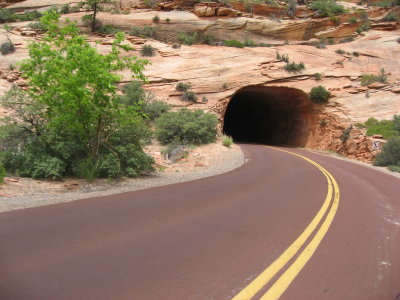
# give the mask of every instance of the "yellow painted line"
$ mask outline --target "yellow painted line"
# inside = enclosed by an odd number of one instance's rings
[[[328,186],[327,196],[322,206],[314,218],[299,237],[286,249],[284,253],[247,286],[231,300],[249,300],[265,286],[288,262],[292,258],[293,258],[315,230],[325,214],[329,207],[332,199],[333,191],[332,185],[334,185],[336,191],[334,199],[334,206],[336,200],[336,207],[332,216],[331,212],[334,207],[333,205],[325,221],[318,232],[317,235],[306,248],[309,254],[308,260],[305,254],[301,260],[302,263],[297,263],[296,267],[292,268],[294,264],[298,261],[300,256],[292,265],[264,295],[262,299],[277,299],[281,295],[300,271],[305,264],[310,258],[319,244],[329,227],[336,212],[339,198],[339,190],[336,182],[332,175],[321,166],[307,157],[284,150],[271,147],[267,147],[269,148],[288,153],[299,157],[314,165],[323,173],[327,180]],[[274,287],[273,294],[267,294],[273,289]],[[291,269],[290,276],[286,273]],[[327,230],[321,231],[322,226]],[[329,218],[331,218],[331,222],[326,222]],[[302,253],[302,256],[305,252],[305,249]],[[311,248],[312,253],[309,253]],[[299,265],[302,267],[298,269]],[[284,279],[281,278],[285,275]]]

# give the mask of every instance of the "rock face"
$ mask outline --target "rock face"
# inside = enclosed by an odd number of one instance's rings
[[[154,92],[157,97],[179,107],[201,108],[218,114],[223,128],[224,120],[229,105],[238,94],[245,91],[267,90],[265,107],[270,106],[279,115],[273,134],[281,133],[290,137],[290,128],[299,129],[291,140],[306,147],[334,150],[347,156],[369,161],[377,152],[372,143],[380,139],[365,136],[365,132],[354,127],[349,131],[346,139],[342,138],[344,132],[357,122],[364,122],[370,117],[381,119],[390,119],[395,114],[400,114],[400,52],[396,41],[399,33],[393,32],[371,30],[360,38],[350,43],[327,45],[326,49],[318,49],[310,45],[284,44],[282,40],[276,41],[275,47],[241,48],[200,45],[186,46],[176,49],[169,44],[152,40],[148,41],[131,36],[126,40],[138,49],[145,42],[157,49],[157,55],[148,59],[153,63],[144,71],[150,82],[144,86],[148,90]],[[212,34],[217,37],[237,39],[252,38],[256,41],[271,41],[272,37],[300,39],[314,38],[321,29],[332,27],[332,21],[328,19],[287,21],[278,22],[271,20],[242,17],[234,18],[217,18],[201,19],[192,13],[181,11],[142,11],[124,15],[114,15],[102,13],[98,16],[104,24],[111,24],[128,30],[134,25],[151,25],[153,16],[157,13],[161,20],[158,31],[175,29],[193,31]],[[22,33],[26,23],[13,31],[12,39],[18,44],[16,53],[0,57],[0,93],[4,92],[11,82],[19,82],[19,76],[8,69],[10,65],[27,57],[27,41],[40,37],[23,37]],[[323,85],[334,95],[326,105],[318,105],[310,102],[307,95],[314,86]],[[181,94],[174,89],[177,82],[189,82],[201,100],[204,96],[207,101],[187,102],[181,100]],[[365,87],[360,85],[361,74],[377,74],[382,66],[388,74],[388,84],[375,84]],[[284,68],[285,62],[277,60],[277,53],[287,54],[291,62],[304,62],[305,70],[298,72],[287,72]],[[90,41],[101,42],[96,46],[103,52],[110,50],[111,37],[90,36]],[[81,22],[82,13],[68,14],[68,18]],[[282,123],[294,119],[300,122],[288,127]],[[132,80],[128,73],[123,73],[122,83]],[[315,73],[321,73],[321,80],[316,80]],[[163,22],[166,18],[170,19],[171,25]],[[138,50],[129,54],[139,56]],[[248,92],[249,101],[255,98]],[[344,54],[335,53],[339,49],[343,50]],[[272,119],[275,114],[268,114]]]

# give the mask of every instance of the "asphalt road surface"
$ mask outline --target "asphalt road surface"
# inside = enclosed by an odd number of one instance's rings
[[[85,300],[210,299],[361,300],[395,300],[400,291],[400,179],[360,165],[298,149],[282,148],[276,149],[255,145],[242,145],[247,161],[242,167],[224,174],[195,181],[67,203],[0,213],[0,300]]]

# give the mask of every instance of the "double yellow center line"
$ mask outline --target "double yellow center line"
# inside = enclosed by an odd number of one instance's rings
[[[316,167],[323,173],[327,180],[328,186],[327,196],[322,206],[311,222],[297,239],[266,269],[238,294],[231,300],[250,300],[266,286],[276,274],[282,270],[295,255],[299,255],[297,257],[275,281],[271,286],[259,299],[264,300],[273,300],[278,299],[284,292],[306,264],[314,253],[327,232],[332,222],[338,208],[339,200],[339,187],[334,177],[325,169],[322,166],[310,159],[301,155],[273,147],[267,147],[269,148],[288,153],[302,158]],[[315,231],[314,237],[305,245],[306,241],[312,236]]]

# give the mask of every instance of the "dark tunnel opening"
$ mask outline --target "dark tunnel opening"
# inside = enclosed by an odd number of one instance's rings
[[[299,146],[305,146],[309,137],[313,118],[312,108],[312,104],[309,100],[307,94],[298,89],[283,87],[269,87],[254,86],[241,89],[232,97],[225,111],[223,130],[225,134],[231,136],[235,141],[248,142],[276,145]]]

